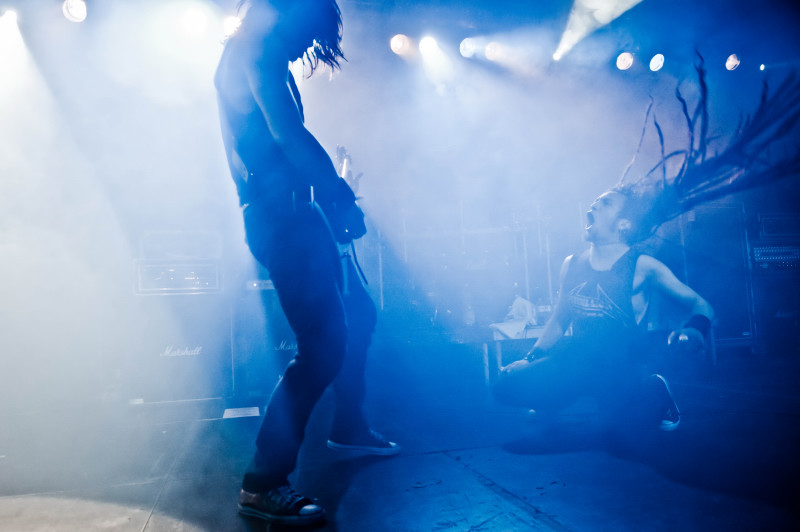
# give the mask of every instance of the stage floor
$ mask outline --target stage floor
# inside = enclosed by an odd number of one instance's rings
[[[328,392],[313,415],[294,479],[297,489],[317,499],[328,511],[328,524],[316,529],[347,532],[404,531],[451,531],[594,530],[623,531],[800,530],[800,392],[797,356],[758,356],[742,352],[720,353],[718,365],[711,376],[671,380],[684,416],[680,428],[672,433],[653,433],[635,442],[609,442],[595,427],[590,408],[577,408],[548,425],[523,412],[494,404],[483,379],[482,346],[445,340],[383,338],[376,343],[369,369],[369,416],[375,428],[403,445],[403,453],[393,458],[351,457],[325,448],[332,399]],[[3,414],[0,418],[0,529],[10,531],[210,531],[295,530],[240,517],[235,509],[241,476],[250,458],[259,422],[258,416],[224,417],[227,408],[254,406],[223,399],[132,405],[118,397],[86,403],[62,402]]]

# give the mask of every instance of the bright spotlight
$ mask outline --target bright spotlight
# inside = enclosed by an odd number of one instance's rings
[[[403,34],[397,34],[391,38],[390,43],[390,47],[393,52],[398,55],[404,55],[408,54],[411,50],[411,41],[409,37]]]
[[[16,12],[12,10],[7,10],[4,14],[0,16],[0,22],[4,25],[17,25],[18,17]]]
[[[189,36],[197,37],[205,34],[209,26],[209,19],[207,11],[197,6],[191,6],[186,8],[180,16],[179,25],[183,33]]]
[[[725,66],[727,70],[732,71],[739,67],[740,61],[736,54],[731,54],[726,60]]]
[[[496,41],[492,41],[487,44],[485,48],[484,52],[486,59],[496,62],[502,59],[505,51],[502,45]]]
[[[764,71],[766,67],[765,64],[761,64],[759,68],[761,70],[759,71]]]
[[[437,41],[433,37],[427,36],[420,40],[419,49],[423,56],[433,56],[439,52],[439,47]]]
[[[13,106],[21,104],[17,100],[24,91],[33,89],[29,85],[32,66],[29,55],[18,26],[18,21],[16,12],[9,10],[0,16],[0,116],[5,117],[0,122],[0,138],[3,132],[3,127],[7,121],[7,112],[13,112]],[[0,146],[1,151],[8,146]]]
[[[474,38],[466,38],[461,41],[459,48],[461,55],[466,58],[470,58],[474,56],[478,49],[478,45]]]
[[[87,13],[87,8],[86,3],[82,0],[64,0],[62,7],[62,12],[66,19],[72,22],[82,22],[86,19]]]
[[[227,16],[222,20],[223,33],[224,37],[229,37],[235,33],[238,29],[241,24],[241,19],[236,16]]]
[[[633,64],[634,60],[632,54],[628,52],[624,52],[618,55],[616,62],[616,65],[619,70],[628,70]]]
[[[447,84],[454,78],[454,68],[452,60],[447,55],[439,46],[436,40],[432,37],[426,36],[419,42],[419,48],[422,58],[425,71],[430,80],[436,85],[438,91],[445,91]]]
[[[657,54],[652,57],[649,66],[651,71],[655,72],[660,70],[664,66],[665,58],[663,54]]]
[[[7,61],[13,57],[12,50],[18,47],[18,41],[22,39],[19,32],[17,12],[10,10],[0,15],[0,68],[5,69]]]

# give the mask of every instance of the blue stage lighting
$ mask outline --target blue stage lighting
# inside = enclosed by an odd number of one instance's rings
[[[657,54],[652,57],[649,66],[651,71],[655,72],[660,70],[664,66],[665,58],[663,54]]]
[[[634,59],[632,54],[628,52],[624,52],[618,55],[616,62],[616,65],[619,70],[627,70],[633,65]]]

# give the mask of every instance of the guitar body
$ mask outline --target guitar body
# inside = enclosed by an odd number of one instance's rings
[[[364,218],[364,214],[356,202],[356,197],[352,190],[344,179],[339,178],[332,190],[330,196],[316,199],[326,216],[333,232],[336,241],[340,244],[349,244],[353,241],[365,235],[367,231]]]
[[[344,147],[337,146],[337,159],[340,165],[339,170],[340,177],[326,196],[316,199],[328,219],[336,241],[340,244],[346,245],[365,235],[367,231],[363,212],[357,203],[356,191],[361,174],[354,178],[350,169],[351,159]]]

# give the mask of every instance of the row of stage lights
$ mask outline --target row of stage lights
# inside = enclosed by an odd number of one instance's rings
[[[508,48],[496,41],[488,41],[477,38],[466,38],[460,42],[459,51],[464,58],[472,58],[479,55],[490,61],[503,63],[509,54]],[[62,11],[66,19],[72,22],[83,22],[87,16],[87,6],[85,0],[64,0],[62,4]],[[398,34],[390,39],[390,48],[395,54],[408,57],[416,52],[412,39],[405,34]],[[418,49],[423,58],[441,55],[441,51],[434,37],[427,36],[419,40]],[[184,27],[190,31],[204,26],[203,14],[199,12],[187,12],[181,22]],[[621,52],[616,59],[616,67],[622,71],[629,70],[636,61],[634,54],[627,52]],[[228,16],[223,21],[223,32],[226,37],[234,33],[242,21],[236,16]],[[665,63],[665,56],[659,53],[652,56],[649,62],[649,69],[654,72],[661,70]],[[726,59],[725,68],[730,71],[737,69],[741,63],[736,54],[732,54]],[[563,56],[558,51],[551,56],[554,61],[559,61]],[[8,11],[4,14],[10,19],[16,19],[16,14],[12,11]],[[759,69],[764,70],[766,66],[762,64]]]
[[[64,0],[61,6],[63,15],[68,21],[77,23],[82,22],[87,18],[88,11],[87,6],[84,0]],[[16,23],[17,15],[15,11],[11,10],[6,10],[0,17],[7,21],[10,21]]]
[[[476,38],[466,38],[460,42],[459,51],[462,57],[469,58],[480,56],[492,62],[503,62],[503,58],[515,55],[509,52],[506,46],[496,41],[490,41],[482,43]],[[390,48],[397,55],[407,57],[416,54],[413,40],[405,34],[398,34],[390,39]],[[441,53],[437,42],[433,37],[427,36],[419,40],[417,47],[423,58]],[[622,71],[628,70],[636,63],[636,58],[632,52],[622,52],[617,56],[615,64],[618,69]],[[663,54],[659,53],[652,56],[648,64],[650,70],[656,72],[662,69],[666,60]],[[726,59],[725,68],[730,71],[736,70],[742,64],[737,54],[731,54]],[[552,57],[553,61],[558,61],[563,57],[555,52]],[[766,66],[762,64],[759,70],[764,70]]]
[[[635,58],[633,54],[629,52],[622,52],[617,56],[616,63],[616,67],[623,71],[628,70],[635,64]],[[665,63],[665,55],[658,53],[653,56],[649,62],[649,67],[650,71],[655,72],[661,70]],[[741,62],[736,54],[731,54],[726,59],[725,68],[730,71],[736,70],[740,66]],[[765,66],[761,64],[760,69],[764,70]]]
[[[196,34],[204,32],[210,25],[208,18],[208,11],[203,9],[197,8],[193,9],[189,6],[184,12],[177,24],[187,33],[192,33]],[[88,12],[87,3],[83,0],[64,0],[61,6],[63,15],[68,21],[78,23],[84,22],[87,18]],[[236,16],[226,16],[222,21],[223,36],[228,37],[234,33],[241,23],[241,19]],[[17,13],[10,9],[0,13],[0,18],[7,22],[16,23],[17,19]]]

